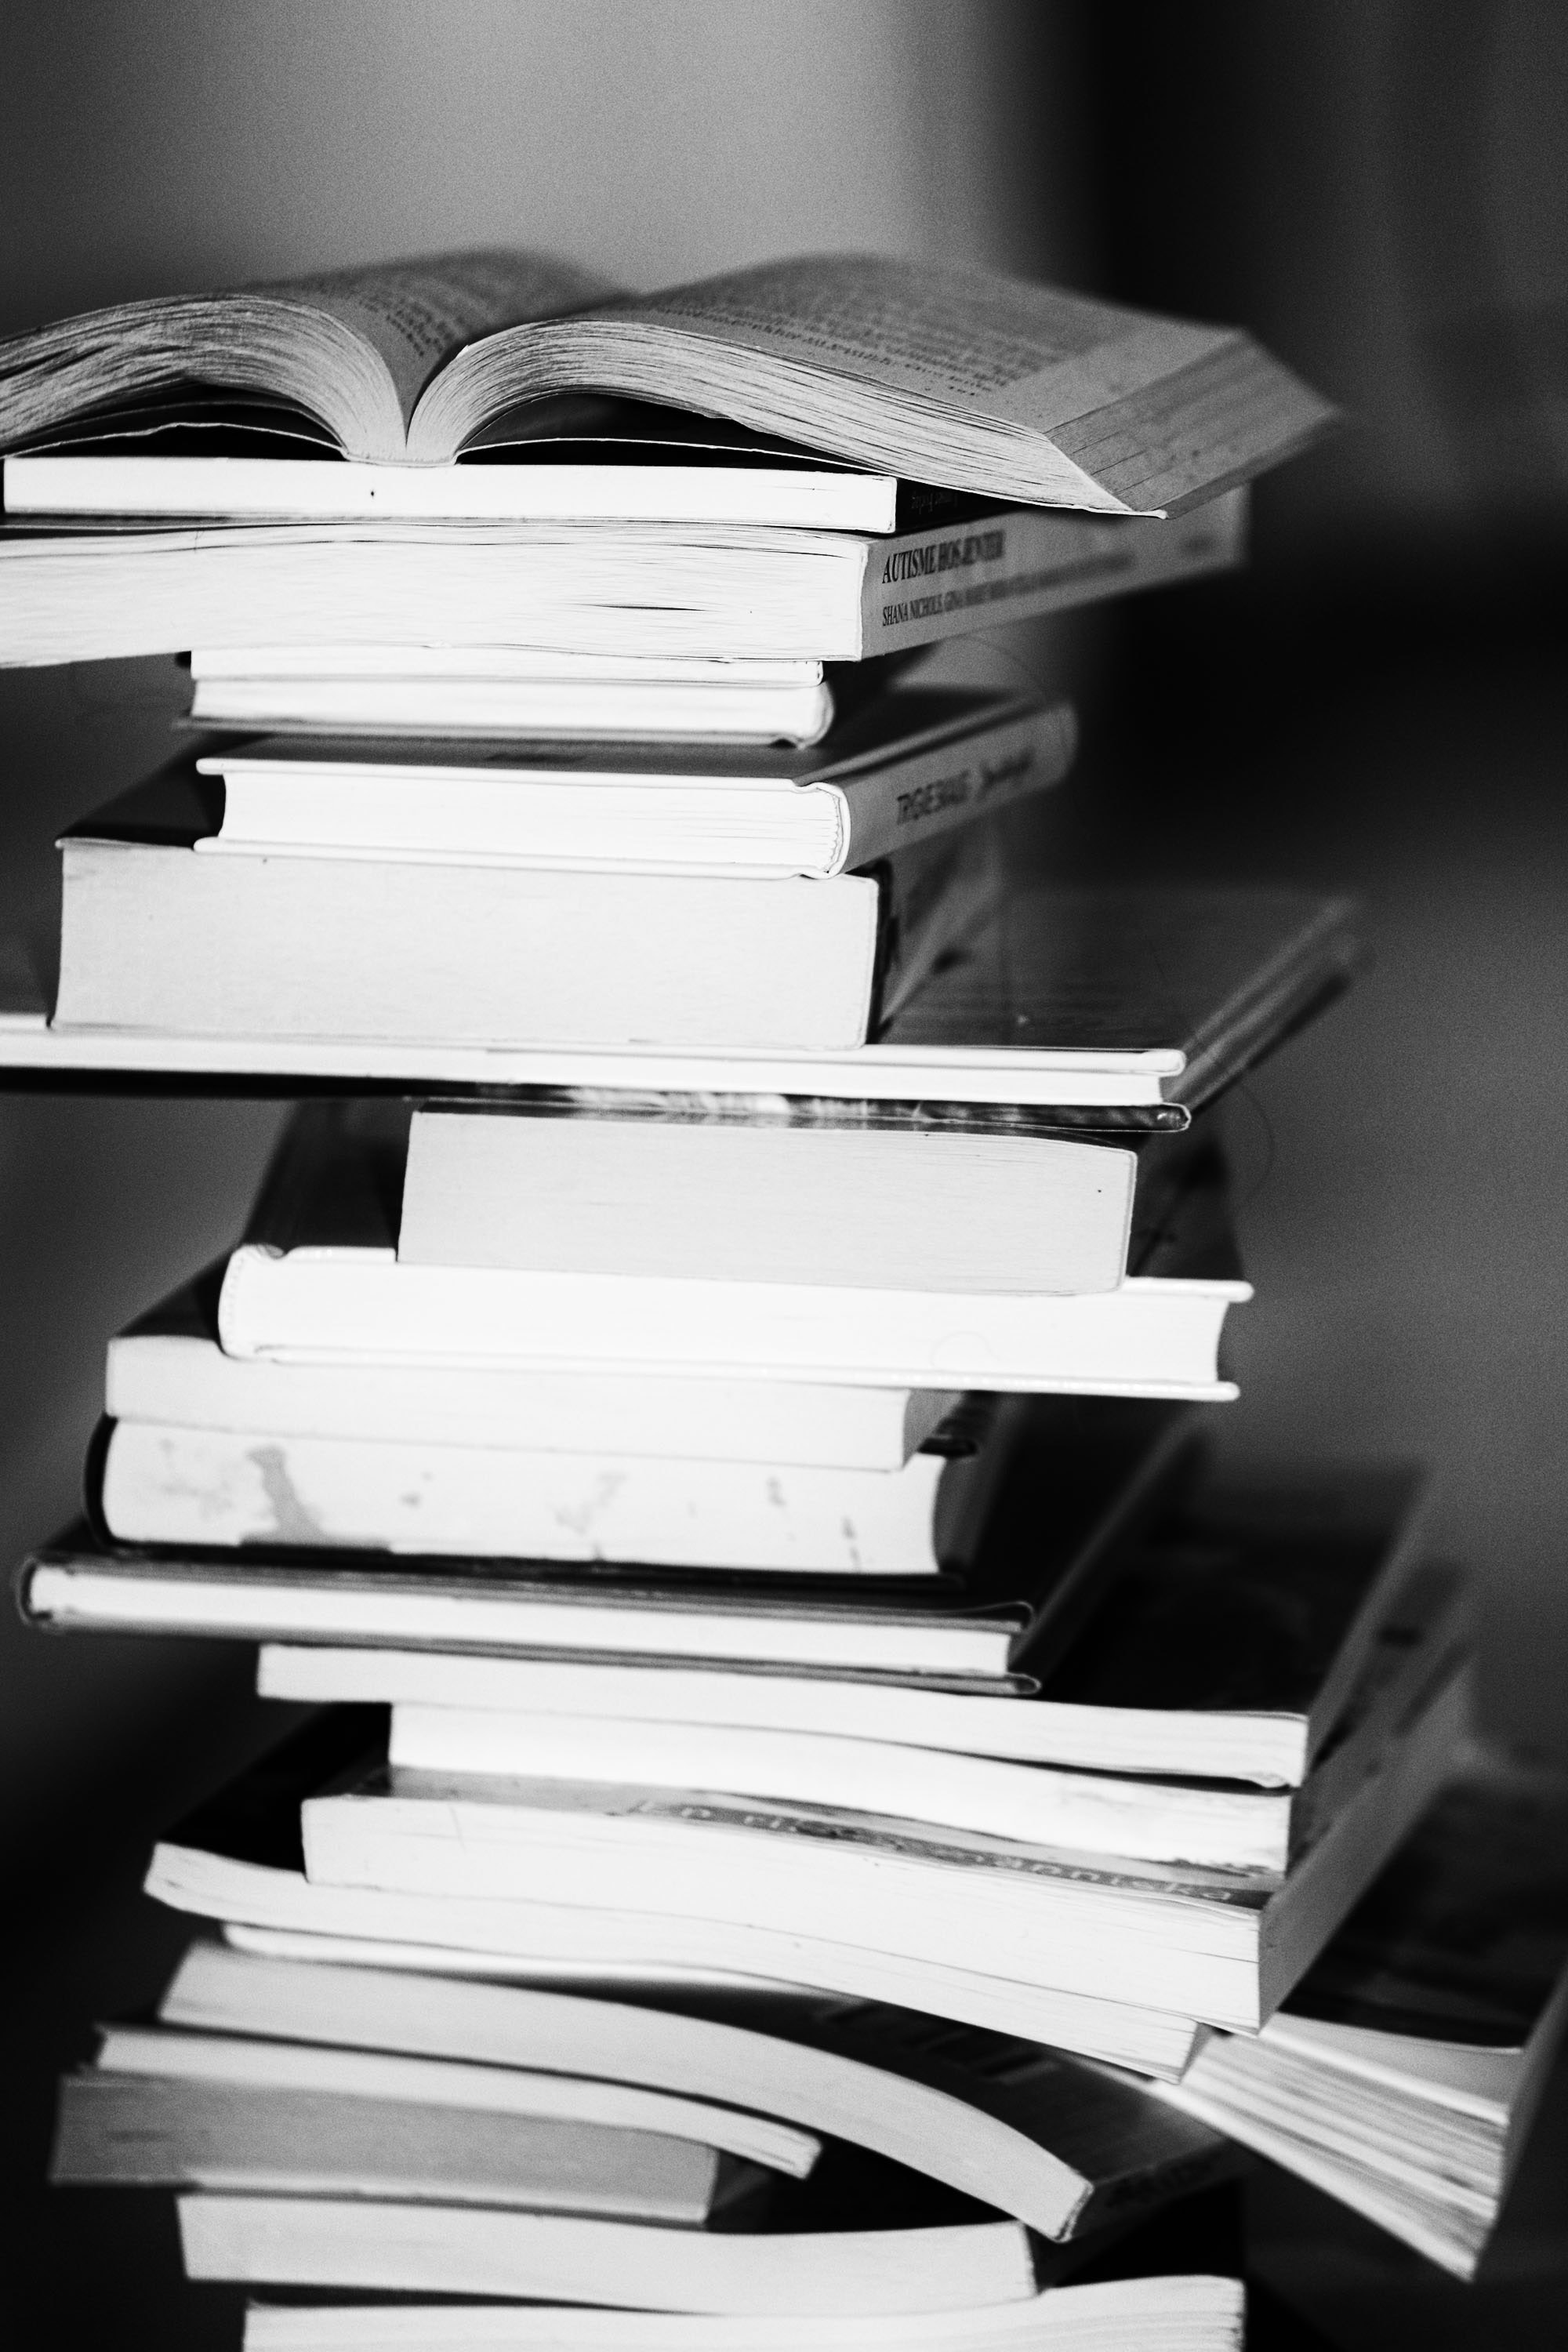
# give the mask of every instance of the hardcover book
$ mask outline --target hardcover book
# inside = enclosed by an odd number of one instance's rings
[[[852,1049],[897,1011],[938,963],[997,910],[1005,883],[995,821],[910,844],[868,871],[818,882],[686,872],[602,871],[458,860],[195,854],[220,826],[222,787],[182,762],[134,789],[64,835],[58,1028],[189,1029],[212,1037],[420,1039],[482,1049],[570,1042],[622,1048]]]
[[[1058,782],[1071,761],[1077,729],[1069,708],[1017,696],[909,686],[889,689],[813,753],[689,745],[659,755],[646,745],[561,743],[523,751],[514,744],[260,740],[198,758],[197,772],[223,781],[222,823],[196,845],[205,853],[499,862],[622,870],[710,871],[752,877],[835,877],[1009,805]]]

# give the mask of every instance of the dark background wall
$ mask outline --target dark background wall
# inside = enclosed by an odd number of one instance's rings
[[[1480,1577],[1484,1713],[1496,1725],[1568,1746],[1562,1687],[1568,1650],[1568,1242],[1564,1231],[1568,1095],[1568,703],[1561,642],[1568,476],[1568,12],[1549,5],[1287,4],[1074,11],[1078,85],[1096,133],[1085,189],[1094,282],[1135,302],[1244,320],[1346,407],[1342,437],[1260,488],[1251,577],[1121,610],[1096,630],[1085,764],[1065,818],[1061,852],[1163,874],[1278,877],[1354,889],[1364,900],[1373,964],[1349,1003],[1248,1086],[1230,1118],[1243,1172],[1243,1236],[1259,1301],[1240,1318],[1236,1358],[1245,1399],[1225,1428],[1236,1451],[1402,1449],[1433,1463],[1435,1537]]]

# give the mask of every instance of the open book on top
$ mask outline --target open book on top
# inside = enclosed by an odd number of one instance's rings
[[[1329,406],[1237,330],[1181,322],[1016,279],[883,258],[839,256],[777,261],[648,296],[617,294],[572,267],[525,253],[476,250],[221,293],[123,303],[0,344],[0,448],[38,447],[86,417],[109,436],[174,418],[280,427],[364,463],[429,467],[563,427],[563,395],[610,394],[709,415],[859,466],[995,499],[1131,515],[1167,512],[1257,474],[1321,431]]]

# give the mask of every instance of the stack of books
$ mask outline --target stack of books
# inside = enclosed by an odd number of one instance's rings
[[[1369,2071],[1331,2000],[1467,1740],[1468,1644],[1462,1578],[1420,1553],[1417,1477],[1397,1465],[1225,1476],[1205,1455],[1195,1408],[1226,1400],[1222,1326],[1245,1299],[1215,1102],[1346,985],[1357,951],[1347,908],[1299,895],[1048,887],[1025,876],[1005,814],[1068,771],[1074,720],[1045,694],[956,688],[900,659],[921,643],[1236,560],[1247,479],[1319,429],[1322,405],[1243,338],[1019,286],[869,262],[786,264],[635,302],[530,258],[475,257],[70,320],[1,352],[0,644],[12,660],[189,650],[199,743],[66,837],[58,975],[0,1025],[13,1066],[310,1087],[234,1249],[113,1340],[83,1523],[24,1564],[21,1605],[41,1625],[259,1640],[261,1690],[315,1708],[303,1728],[158,1844],[148,1891],[205,1923],[150,2025],[117,2026],[62,2093],[56,2178],[174,2186],[190,2273],[294,2293],[248,2317],[250,2345],[780,2346],[1234,2345],[1240,2287],[1142,2250],[1152,2210],[1210,2190],[1244,2141],[1363,2179],[1421,2091],[1397,2084],[1352,2147],[1333,2136],[1334,2075]],[[1465,2226],[1477,2244],[1553,2012],[1522,2060],[1494,2071]]]

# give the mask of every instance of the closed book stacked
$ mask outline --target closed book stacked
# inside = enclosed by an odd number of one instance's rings
[[[1323,405],[1245,338],[1000,281],[857,259],[778,265],[637,301],[528,256],[485,254],[71,320],[0,351],[0,654],[11,660],[184,652],[194,691],[183,756],[66,833],[58,982],[0,1022],[12,1066],[299,1088],[246,1233],[113,1340],[82,1522],[25,1565],[23,1611],[40,1624],[260,1641],[262,1692],[314,1708],[302,1728],[157,1844],[148,1890],[206,1926],[150,2021],[115,2025],[61,2091],[55,2177],[174,2189],[188,2271],[292,2294],[252,2310],[250,2344],[692,2346],[1061,2344],[1205,2352],[1239,2341],[1240,2287],[1203,2261],[1198,2210],[1236,2161],[1233,2136],[1198,2105],[1215,2049],[1261,2049],[1447,1778],[1468,1717],[1464,1582],[1420,1552],[1416,1477],[1397,1465],[1228,1474],[1208,1458],[1195,1409],[1232,1399],[1222,1330],[1244,1301],[1217,1099],[1345,986],[1356,953],[1346,908],[1303,895],[1045,886],[1023,870],[1018,813],[1071,767],[1074,717],[1043,692],[960,686],[907,657],[940,638],[1237,562],[1248,479],[1320,429]],[[1184,2200],[1194,2274],[1143,2249],[1152,2214]]]

